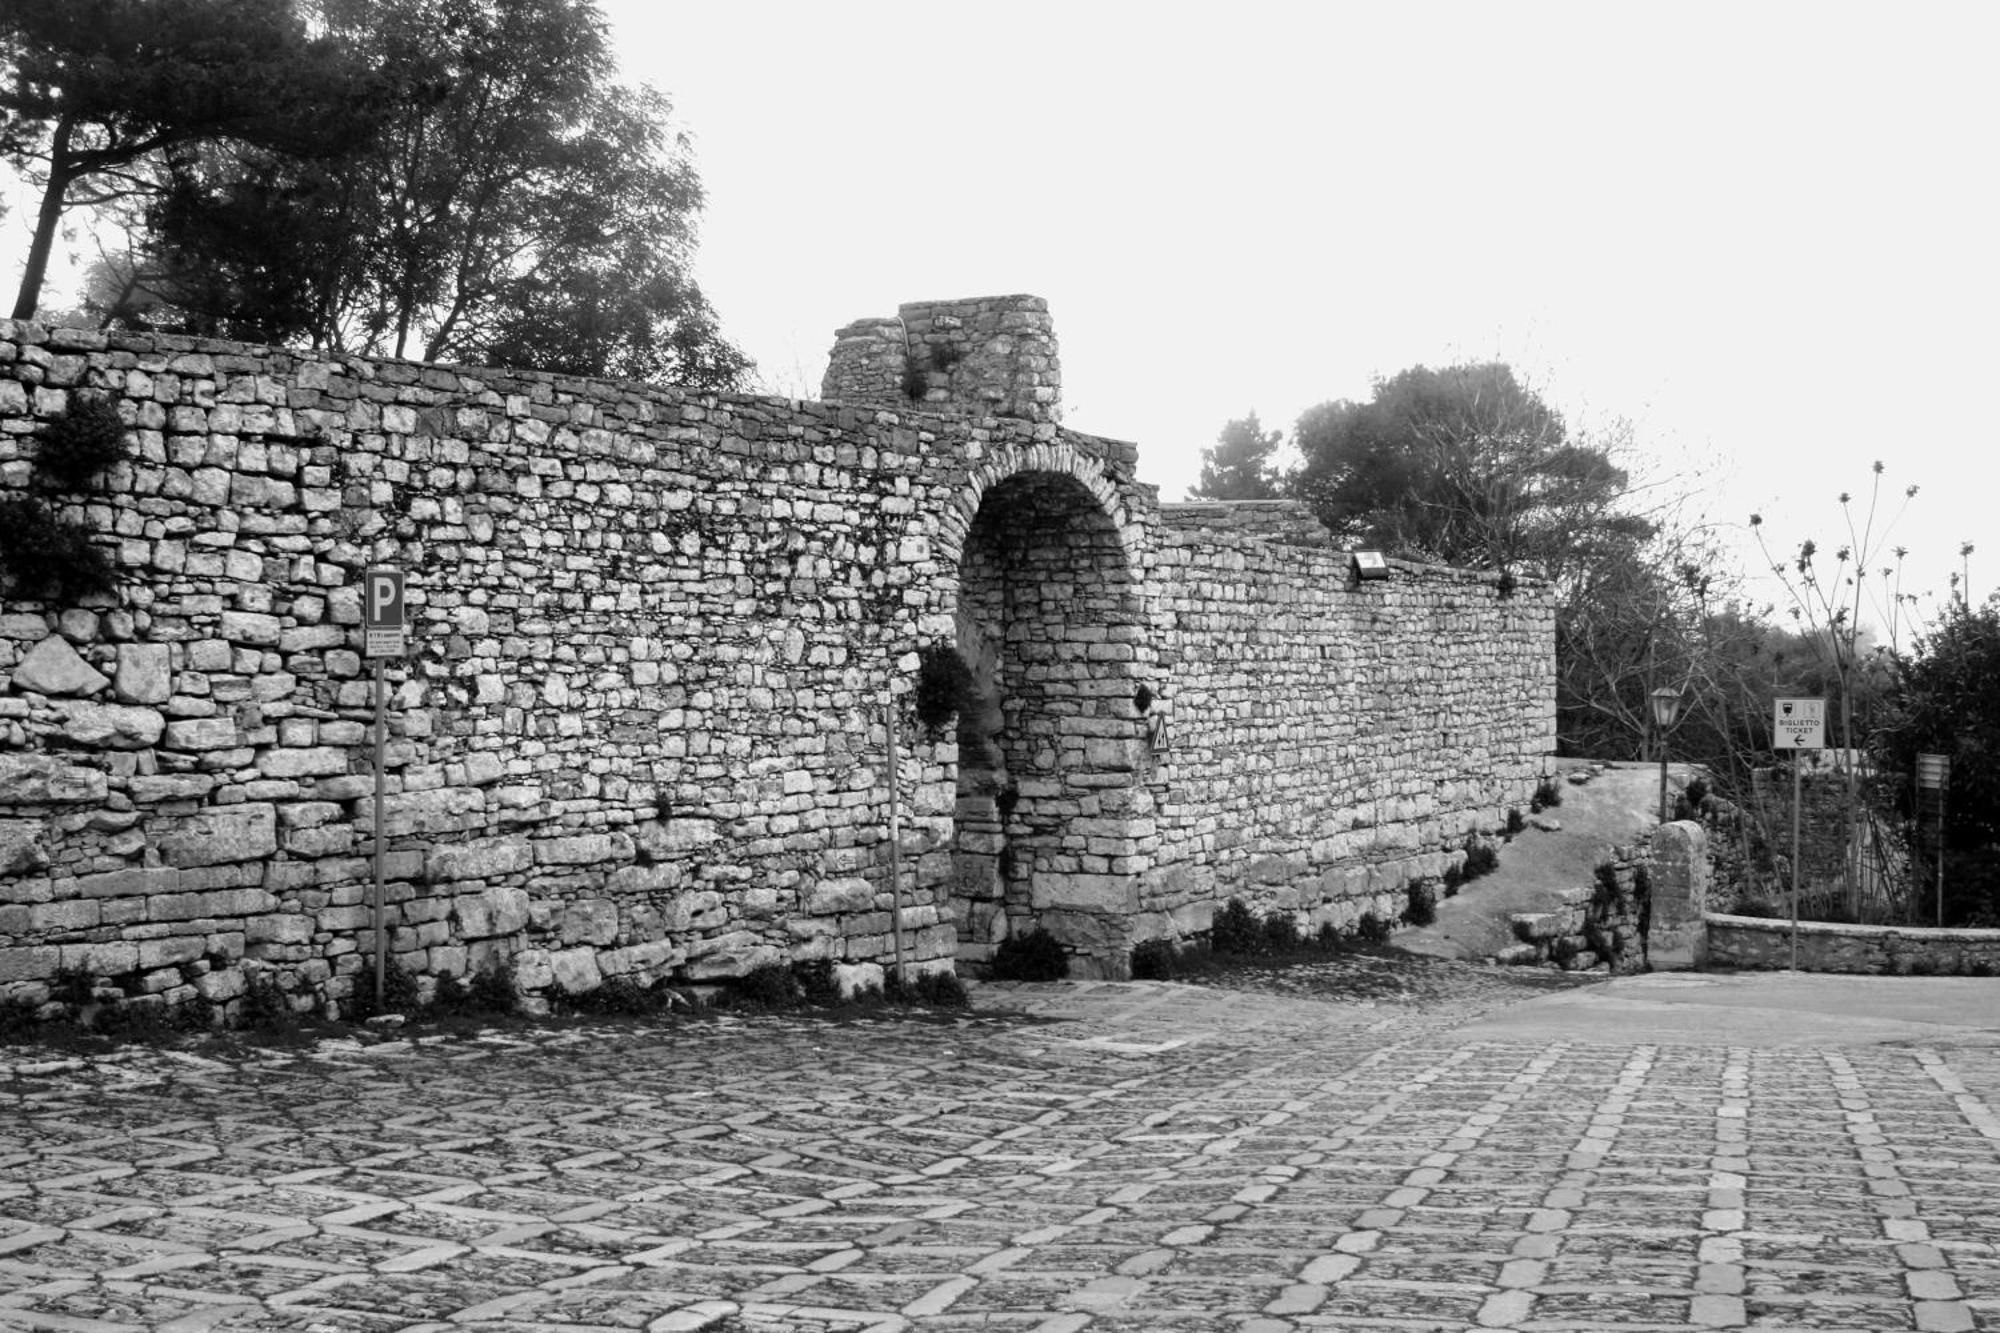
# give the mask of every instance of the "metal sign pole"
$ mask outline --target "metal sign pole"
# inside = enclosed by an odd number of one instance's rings
[[[892,902],[892,926],[895,974],[899,982],[904,981],[904,957],[901,920],[902,897],[900,888],[901,876],[899,789],[899,765],[895,715],[896,708],[893,690],[889,695],[885,716],[887,748],[890,863],[890,882]]]
[[[374,752],[373,879],[374,988],[376,1012],[381,1012],[385,994],[386,948],[384,872],[384,850],[386,838],[385,803],[386,700],[384,660],[377,657],[374,668],[375,738]]]
[[[1794,788],[1792,810],[1792,862],[1790,956],[1790,970],[1797,972],[1799,909],[1800,847],[1800,810],[1802,802],[1802,772],[1798,757],[1798,751],[1794,749],[1793,763],[1794,773]]]

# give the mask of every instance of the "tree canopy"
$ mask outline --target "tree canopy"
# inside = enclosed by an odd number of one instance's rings
[[[124,204],[129,247],[91,272],[85,306],[104,324],[151,327],[385,355],[628,377],[708,388],[732,388],[748,368],[690,274],[702,190],[684,139],[669,129],[670,103],[656,90],[620,84],[609,31],[594,0],[298,0],[314,4],[312,50],[334,53],[327,65],[366,93],[366,132],[340,136],[337,151],[304,152],[281,136],[237,132],[185,135],[170,152],[129,139],[134,174],[145,192],[80,200]],[[297,28],[292,0],[220,0]],[[203,6],[210,0],[84,0],[93,7]],[[64,0],[23,0],[59,10]]]
[[[1254,410],[1247,417],[1229,421],[1220,432],[1216,446],[1202,450],[1203,467],[1198,482],[1189,492],[1192,498],[1220,500],[1260,500],[1281,498],[1285,493],[1286,480],[1274,461],[1283,439],[1282,431],[1266,431]]]
[[[1378,382],[1368,402],[1333,401],[1308,409],[1299,419],[1295,438],[1304,460],[1292,486],[1338,537],[1414,557],[1473,567],[1529,570],[1554,576],[1596,536],[1644,537],[1646,520],[1618,511],[1630,481],[1603,448],[1572,440],[1561,416],[1500,362],[1431,369],[1420,365]]]
[[[72,208],[101,206],[153,192],[163,163],[207,143],[255,145],[302,157],[340,151],[367,128],[368,80],[334,40],[309,35],[291,0],[10,0],[0,11],[0,155],[35,182],[41,196],[13,317],[24,319],[35,315],[61,217]]]

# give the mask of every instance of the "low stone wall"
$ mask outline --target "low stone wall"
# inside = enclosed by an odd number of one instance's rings
[[[1522,964],[1550,963],[1575,972],[1603,967],[1613,972],[1699,967],[1707,956],[1701,916],[1707,875],[1704,829],[1692,821],[1679,821],[1654,830],[1643,843],[1609,848],[1593,884],[1566,889],[1548,911],[1516,914],[1511,920],[1519,943],[1499,955],[1502,962]]]
[[[2000,929],[1950,929],[1806,922],[1797,925],[1797,966],[1800,971],[1888,975],[2000,975]],[[1792,966],[1792,926],[1790,921],[1710,913],[1706,918],[1707,964],[1717,968],[1784,969]]]

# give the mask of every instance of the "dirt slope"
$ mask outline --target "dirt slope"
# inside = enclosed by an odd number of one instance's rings
[[[1599,765],[1601,771],[1581,786],[1563,782],[1564,803],[1543,813],[1561,825],[1558,831],[1546,832],[1531,828],[1500,848],[1499,869],[1467,886],[1456,897],[1439,901],[1437,919],[1431,927],[1399,929],[1393,943],[1408,951],[1446,958],[1484,959],[1515,942],[1509,918],[1515,913],[1551,910],[1561,890],[1588,885],[1610,846],[1629,843],[1657,823],[1660,772],[1656,763],[1616,762]],[[1584,761],[1560,761],[1562,774],[1594,766]],[[1676,768],[1669,775],[1675,791],[1687,778],[1686,772]]]

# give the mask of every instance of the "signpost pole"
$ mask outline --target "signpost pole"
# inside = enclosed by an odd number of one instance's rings
[[[1825,747],[1824,700],[1812,698],[1781,698],[1774,701],[1773,728],[1773,749],[1791,751],[1793,768],[1791,890],[1790,969],[1797,972],[1800,884],[1802,777],[1799,756],[1802,749],[1820,750]]]
[[[1792,806],[1792,829],[1790,970],[1797,972],[1799,912],[1800,847],[1800,810],[1802,799],[1802,776],[1797,749],[1793,750],[1794,788]]]
[[[374,938],[374,992],[376,1012],[380,1013],[385,1002],[387,939],[384,862],[386,846],[386,658],[404,655],[407,629],[404,572],[395,569],[369,568],[363,572],[363,655],[373,663],[374,725],[374,777],[372,926]]]
[[[375,713],[374,740],[373,890],[374,990],[376,1012],[381,1013],[385,994],[386,950],[384,866],[386,823],[384,815],[385,799],[386,708],[385,663],[379,656],[375,661],[373,674]]]
[[[895,716],[895,699],[892,689],[885,712],[887,751],[890,864],[890,884],[892,900],[892,929],[895,975],[899,983],[904,982],[903,949],[901,918],[902,899],[901,888],[900,816],[898,795],[899,779],[899,763]]]

